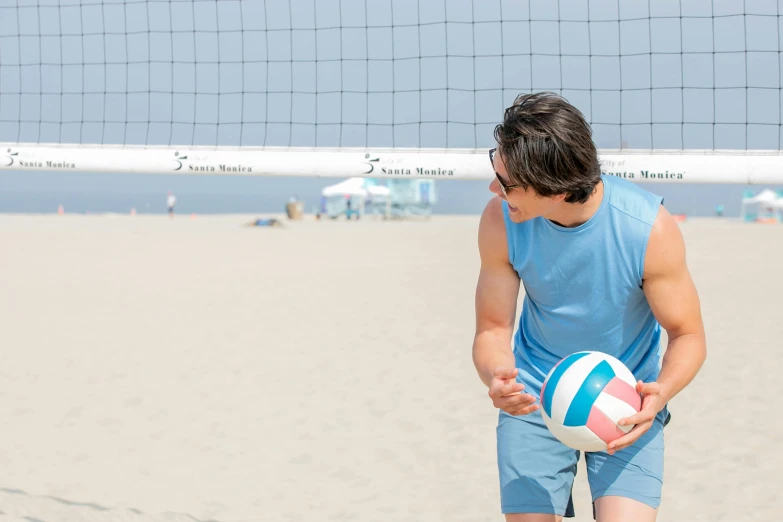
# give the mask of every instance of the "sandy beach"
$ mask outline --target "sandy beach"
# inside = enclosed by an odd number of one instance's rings
[[[282,228],[243,227],[256,216],[150,216],[8,215],[0,215],[0,521],[72,522],[297,521],[501,521],[494,435],[497,415],[472,365],[473,298],[478,267],[476,240],[478,216],[436,216],[427,221],[289,222]],[[692,219],[682,224],[691,270],[700,292],[708,337],[708,360],[696,381],[671,403],[672,422],[666,429],[666,468],[660,521],[770,521],[780,519],[780,454],[783,426],[777,402],[783,394],[783,322],[781,318],[783,225],[757,225],[728,220]],[[577,521],[592,520],[587,482],[581,461],[575,492]]]

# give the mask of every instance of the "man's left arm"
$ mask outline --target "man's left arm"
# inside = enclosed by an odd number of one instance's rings
[[[620,421],[621,425],[636,425],[628,434],[608,444],[608,452],[612,453],[630,445],[651,427],[656,415],[666,404],[692,381],[706,359],[706,339],[701,313],[699,296],[687,266],[684,240],[677,224],[665,208],[661,206],[649,237],[645,260],[643,280],[643,290],[653,313],[668,335],[668,343],[657,382],[637,383],[637,389],[643,396],[641,412]]]

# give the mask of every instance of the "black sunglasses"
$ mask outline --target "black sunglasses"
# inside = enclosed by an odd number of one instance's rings
[[[494,169],[494,156],[498,148],[493,148],[489,150],[489,156],[492,167],[502,192],[507,198],[508,193],[511,189],[516,188],[522,187],[522,185],[516,184],[506,184],[500,176]]]

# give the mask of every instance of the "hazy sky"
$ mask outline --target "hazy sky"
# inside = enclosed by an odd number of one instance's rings
[[[544,90],[559,91],[586,114],[600,148],[749,148],[780,149],[781,139],[780,5],[774,0],[555,0],[532,2],[513,0],[171,0],[19,0],[12,6],[0,4],[0,141],[153,144],[429,147],[490,147],[493,128],[517,93]],[[291,179],[298,193],[308,189]]]
[[[19,0],[19,7],[0,6],[0,141],[241,145],[484,147],[492,143],[492,128],[518,92],[557,90],[579,107],[592,122],[599,147],[619,147],[623,139],[630,148],[780,148],[781,92],[779,9],[776,1],[706,0],[565,0],[540,2],[483,0],[328,0],[176,1]]]

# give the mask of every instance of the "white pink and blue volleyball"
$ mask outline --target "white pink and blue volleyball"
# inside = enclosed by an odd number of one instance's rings
[[[541,389],[541,411],[546,425],[556,438],[573,449],[589,452],[606,450],[608,443],[626,434],[633,426],[619,426],[617,422],[638,412],[641,406],[641,397],[636,388],[636,381],[630,370],[619,360],[607,354],[593,351],[585,351],[572,354],[561,360],[548,374]]]

